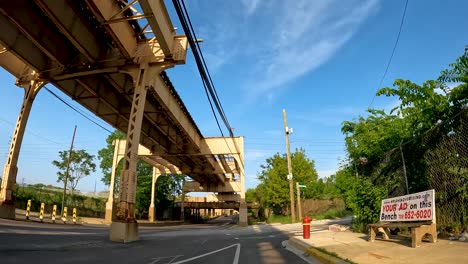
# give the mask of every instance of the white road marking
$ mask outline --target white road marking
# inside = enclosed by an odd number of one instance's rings
[[[206,256],[214,254],[227,249],[237,246],[237,248],[233,264],[238,264],[241,244],[234,244],[229,246],[210,252],[197,256],[187,259],[172,263],[175,264],[179,264],[191,261],[195,259],[201,258]]]
[[[168,262],[163,263],[165,264],[169,264],[177,258],[182,256],[184,255],[177,255],[173,256],[163,257],[153,258],[153,261],[147,264],[154,264],[158,263],[160,260],[169,259],[170,257],[170,261]]]
[[[240,244],[236,244],[238,245],[236,251],[234,259],[233,264],[238,264],[240,254],[240,250],[241,246]]]
[[[23,234],[28,234],[47,235],[94,235],[99,233],[83,233],[67,231],[51,231],[31,230],[26,230],[8,229],[3,229],[5,230],[0,230],[0,233],[4,233]]]

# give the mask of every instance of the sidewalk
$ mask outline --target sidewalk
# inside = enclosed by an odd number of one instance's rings
[[[319,258],[326,263],[347,263],[339,259],[331,257],[327,254],[322,253],[324,250],[336,255],[342,259],[347,259],[353,262],[362,264],[369,263],[377,263],[381,264],[390,263],[410,263],[414,264],[423,263],[468,263],[468,242],[452,241],[441,239],[434,243],[423,242],[420,248],[412,248],[410,240],[403,239],[384,241],[378,239],[374,242],[367,242],[367,234],[357,233],[353,233],[349,231],[338,232],[322,231],[323,232],[311,233],[311,239],[303,239],[302,236],[291,236],[288,243],[298,249],[302,250],[305,254],[313,255]]]

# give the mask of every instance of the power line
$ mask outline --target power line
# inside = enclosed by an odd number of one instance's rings
[[[59,145],[63,145],[63,143],[60,143],[55,141],[42,136],[38,134],[33,132],[26,128],[25,132],[29,134],[31,134],[37,137],[47,141],[51,143]],[[12,126],[15,126],[15,124],[5,119],[0,117],[0,121],[2,121]]]
[[[111,134],[113,132],[98,123],[83,113],[75,107],[70,104],[67,102],[62,98],[52,91],[46,87],[43,88],[47,90],[47,91],[63,103],[76,112],[91,122],[103,129]]]
[[[218,112],[226,127],[231,138],[234,138],[233,128],[230,125],[220,101],[218,95],[202,53],[200,46],[197,41],[197,38],[186,7],[183,0],[173,0],[173,4],[178,15],[183,29],[187,37],[194,56],[205,91],[213,114],[219,130],[230,152],[233,153],[225,137],[220,125],[215,110],[214,112],[213,104],[214,104]],[[239,147],[234,139],[233,142],[237,153],[240,153]],[[244,163],[241,159],[241,166],[244,167]]]
[[[203,56],[203,54],[199,45],[196,41],[196,35],[187,10],[183,0],[173,0],[173,4],[181,22],[181,24],[187,37],[199,71],[208,99],[211,108],[217,124],[223,137],[225,136],[221,128],[215,111],[214,112],[213,103],[216,108],[220,117],[223,121],[231,137],[234,137],[233,130],[228,121],[223,108],[220,101],[215,87]]]
[[[377,88],[379,90],[385,78],[393,58],[396,48],[398,44],[399,40],[402,30],[406,14],[408,3],[410,1],[406,0],[404,9],[399,29],[395,43],[390,57],[387,64],[386,68],[382,77]],[[375,93],[372,99],[370,105],[369,103],[368,109],[370,109],[376,97],[376,93]]]

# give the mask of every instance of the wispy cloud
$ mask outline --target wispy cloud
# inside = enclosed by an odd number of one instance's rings
[[[252,14],[256,9],[257,8],[259,3],[260,3],[260,0],[241,0],[242,5],[246,8],[246,11],[248,15]]]
[[[248,161],[256,161],[265,160],[271,153],[267,151],[261,150],[248,150],[246,151],[245,152],[245,160]]]
[[[197,37],[203,38],[202,49],[210,69],[214,72],[228,72],[234,76],[239,76],[236,85],[250,102],[262,96],[266,103],[275,99],[278,91],[285,88],[291,82],[311,72],[328,61],[359,29],[361,24],[370,16],[377,11],[380,0],[322,0],[318,1],[302,0],[287,1],[279,0],[264,1],[256,0],[241,0],[239,1],[219,1],[217,5],[212,5],[210,1],[206,2],[187,2],[190,10],[194,10],[197,15],[193,17],[193,23],[201,27],[196,27]],[[204,16],[206,12],[210,12],[210,16]]]
[[[319,178],[325,178],[330,176],[336,173],[337,170],[335,169],[331,170],[321,170],[317,171]]]
[[[311,113],[303,113],[292,115],[291,119],[308,122],[325,126],[332,126],[341,127],[342,122],[347,120],[351,120],[358,117],[361,112],[361,108],[348,106],[342,107],[338,106],[336,107],[326,108],[322,109],[319,113],[315,112]]]
[[[304,0],[300,1],[283,1],[276,5],[268,6],[274,8],[277,15],[271,22],[270,32],[266,35],[266,39],[258,43],[258,50],[263,51],[257,61],[253,76],[247,84],[250,90],[254,90],[253,96],[265,95],[275,91],[289,82],[302,76],[312,71],[330,59],[355,33],[363,21],[377,9],[377,0],[357,1],[339,1],[335,0],[323,1],[312,1]]]

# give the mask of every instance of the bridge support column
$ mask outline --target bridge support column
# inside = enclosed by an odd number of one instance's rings
[[[239,218],[239,225],[242,226],[248,226],[248,221],[247,212],[248,214],[247,208],[247,204],[245,198],[245,176],[243,170],[240,173],[240,182],[241,188],[240,197]]]
[[[181,220],[184,221],[185,221],[185,206],[184,208],[185,202],[185,193],[182,189],[181,205]]]
[[[152,183],[151,196],[151,201],[149,209],[149,219],[148,219],[150,223],[154,223],[156,218],[155,203],[155,196],[156,186],[157,180],[161,174],[161,172],[155,167],[153,167]]]
[[[111,181],[109,187],[109,195],[108,200],[106,204],[105,219],[105,223],[107,224],[111,224],[115,219],[115,207],[114,198],[115,180],[116,172],[118,165],[119,162],[121,158],[118,154],[118,150],[120,149],[120,145],[121,141],[116,139],[113,143],[115,147],[114,152],[112,169],[111,174]]]
[[[110,230],[110,240],[118,242],[130,242],[138,240],[138,227],[134,213],[136,196],[137,174],[138,145],[139,146],[141,130],[148,86],[148,76],[159,76],[146,64],[142,64],[139,69],[133,69],[132,73],[134,77],[135,88],[128,126],[123,168],[120,181],[119,196],[119,202],[116,216],[116,220],[112,222]]]
[[[29,84],[23,87],[25,90],[25,94],[22,105],[13,134],[6,163],[4,168],[0,194],[0,218],[11,219],[15,219],[15,210],[13,196],[13,191],[16,180],[18,168],[17,169],[17,164],[21,146],[25,130],[27,123],[34,99],[41,87],[45,85],[44,81],[31,80]]]

